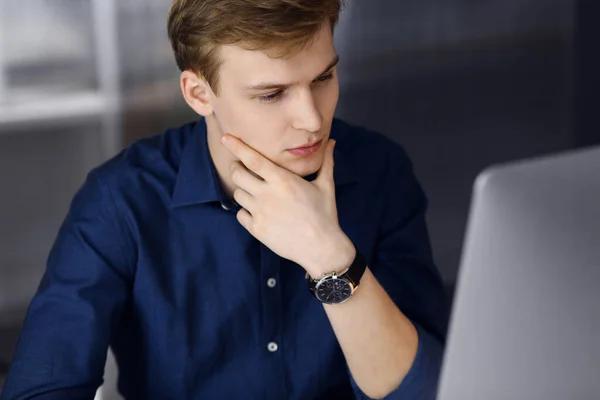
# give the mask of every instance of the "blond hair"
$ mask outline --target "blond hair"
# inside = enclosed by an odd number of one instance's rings
[[[178,67],[181,71],[190,70],[204,78],[216,94],[218,90],[218,72],[221,61],[218,55],[219,45],[238,45],[248,50],[275,51],[274,57],[286,57],[310,44],[317,32],[328,22],[332,30],[337,22],[344,0],[174,0],[170,8],[168,18],[168,33]]]

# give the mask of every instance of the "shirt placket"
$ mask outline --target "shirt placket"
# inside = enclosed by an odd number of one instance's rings
[[[281,286],[279,281],[280,277],[280,257],[275,254],[268,248],[261,244],[261,281],[263,325],[262,334],[262,342],[264,356],[268,361],[266,364],[270,366],[269,375],[265,370],[265,375],[269,376],[266,399],[272,399],[276,400],[288,398],[286,387],[286,381],[284,365],[284,346],[282,320],[282,299]]]

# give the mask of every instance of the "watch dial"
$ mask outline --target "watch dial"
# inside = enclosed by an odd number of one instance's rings
[[[348,299],[351,295],[352,291],[350,283],[343,279],[338,278],[334,279],[328,279],[320,283],[316,289],[316,294],[319,299],[323,302],[329,304],[333,304],[342,302]]]

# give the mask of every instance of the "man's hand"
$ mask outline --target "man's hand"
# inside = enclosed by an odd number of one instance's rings
[[[330,139],[327,144],[324,160],[317,177],[313,182],[309,182],[287,170],[278,166],[234,136],[226,134],[222,140],[225,147],[242,162],[232,163],[231,172],[232,181],[238,186],[233,195],[235,200],[242,208],[237,215],[238,221],[256,238],[277,254],[300,265],[313,277],[318,277],[325,273],[342,271],[350,265],[355,255],[355,250],[352,243],[339,226],[335,196],[335,186],[333,174],[334,163],[333,152],[335,141]]]

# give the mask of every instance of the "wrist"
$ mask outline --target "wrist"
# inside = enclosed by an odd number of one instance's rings
[[[318,254],[316,259],[309,265],[303,267],[312,278],[319,278],[325,274],[329,274],[333,272],[340,274],[348,268],[352,263],[356,255],[356,248],[350,239],[342,232],[321,243],[320,251],[313,253]]]

